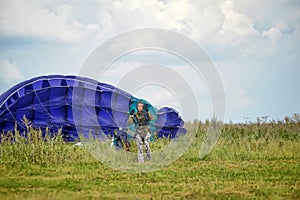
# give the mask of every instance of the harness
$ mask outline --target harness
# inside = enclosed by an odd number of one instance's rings
[[[150,117],[148,113],[144,111],[140,112],[136,112],[134,115],[133,113],[133,122],[134,122],[136,126],[141,126],[148,125],[150,121]]]

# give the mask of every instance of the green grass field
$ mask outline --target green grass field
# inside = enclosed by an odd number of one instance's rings
[[[300,199],[300,125],[299,114],[280,121],[274,121],[263,122],[258,119],[256,123],[238,124],[225,124],[221,135],[216,146],[209,155],[201,159],[199,157],[199,147],[209,126],[209,122],[199,123],[188,123],[187,127],[193,132],[197,127],[196,138],[187,152],[172,164],[159,170],[145,173],[132,173],[114,170],[98,161],[83,148],[64,143],[59,133],[57,137],[41,140],[41,131],[31,129],[29,138],[25,138],[9,133],[1,139],[0,152],[0,199],[92,199],[97,198],[114,199],[118,198],[123,199],[172,199],[176,198],[183,199],[241,199],[245,198],[280,199]],[[169,142],[165,139],[159,139],[150,144],[153,152]],[[137,147],[133,144],[131,151],[135,151]],[[152,162],[148,161],[140,165],[146,165]],[[15,142],[10,142],[13,137]]]

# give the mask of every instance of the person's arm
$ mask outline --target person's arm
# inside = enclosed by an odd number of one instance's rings
[[[133,117],[132,115],[129,115],[127,122],[127,124],[132,125],[130,124],[134,124]]]
[[[154,116],[148,111],[147,113],[149,117],[149,121],[150,121],[154,120]]]
[[[150,121],[154,120],[154,117],[150,112],[147,104],[145,107],[146,114],[147,112],[148,119],[146,120]]]
[[[134,110],[131,110],[131,113],[130,111],[127,123],[130,124],[136,124],[136,118],[134,114]]]
[[[132,116],[132,120],[136,127],[138,127],[139,123],[139,122],[135,114],[130,115]]]
[[[154,119],[154,116],[149,112],[148,107],[147,105],[145,108],[146,115],[146,119],[148,123]]]

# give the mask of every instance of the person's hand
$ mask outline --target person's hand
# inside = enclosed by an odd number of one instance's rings
[[[149,111],[148,106],[146,103],[144,106],[145,111],[148,112]]]
[[[134,139],[136,139],[137,133],[134,133],[133,138]]]
[[[133,115],[134,114],[134,110],[131,110],[130,115]]]

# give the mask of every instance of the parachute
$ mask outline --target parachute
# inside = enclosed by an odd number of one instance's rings
[[[47,129],[53,133],[61,129],[63,137],[66,141],[79,141],[79,134],[86,134],[91,133],[95,135],[104,133],[106,135],[113,136],[115,129],[123,128],[135,129],[128,122],[129,114],[131,110],[136,110],[136,105],[138,101],[142,101],[148,106],[149,112],[155,117],[150,123],[151,132],[156,132],[158,137],[166,137],[173,138],[180,134],[185,134],[184,122],[178,112],[171,108],[165,107],[158,109],[143,99],[139,99],[120,89],[111,85],[99,82],[90,78],[75,76],[50,75],[37,77],[20,83],[11,88],[0,96],[0,135],[9,131],[14,131],[16,126],[19,131],[26,132],[26,127],[22,121],[25,117],[31,122],[31,126],[44,131]]]

